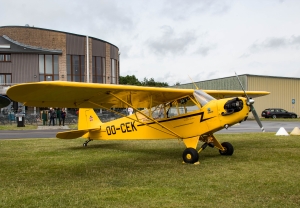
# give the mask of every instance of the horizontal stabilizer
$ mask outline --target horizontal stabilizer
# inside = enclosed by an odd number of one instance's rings
[[[89,129],[77,130],[68,131],[64,132],[60,132],[56,134],[56,137],[62,139],[75,139],[81,137],[85,134],[89,132],[90,131],[96,130],[100,130],[100,128],[95,129],[94,127],[93,129]]]

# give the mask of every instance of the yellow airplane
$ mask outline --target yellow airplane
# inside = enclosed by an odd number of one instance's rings
[[[253,106],[254,100],[248,96],[255,97],[267,95],[270,92],[262,91],[247,91],[246,95],[244,91],[214,90],[202,90],[147,87],[123,85],[69,82],[59,81],[43,81],[45,82],[27,83],[13,86],[7,91],[7,95],[14,101],[22,102],[25,106],[79,108],[78,130],[62,132],[57,134],[57,138],[66,139],[85,138],[87,139],[83,146],[87,146],[88,142],[95,140],[138,140],[161,139],[179,139],[183,141],[186,147],[182,155],[183,159],[185,163],[197,163],[199,159],[199,153],[208,146],[217,148],[221,155],[232,155],[234,151],[233,146],[228,142],[220,143],[214,135],[215,132],[246,120],[251,109],[260,127],[264,130]],[[109,122],[102,123],[94,111],[93,108],[102,108],[120,114],[113,108],[132,108],[134,113]],[[198,141],[204,142],[198,151],[197,151]]]

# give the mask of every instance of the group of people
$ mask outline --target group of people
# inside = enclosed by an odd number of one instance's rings
[[[49,119],[49,126],[50,126],[52,122],[53,126],[55,125],[55,120],[59,122],[59,126],[63,125],[64,127],[66,115],[66,112],[64,108],[60,110],[60,108],[55,109],[51,108],[50,109],[48,113]]]

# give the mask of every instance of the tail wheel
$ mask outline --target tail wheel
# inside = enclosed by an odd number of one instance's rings
[[[199,158],[199,155],[196,149],[192,148],[186,148],[184,151],[182,156],[185,163],[189,163],[192,164],[196,162],[198,162]]]
[[[234,151],[234,149],[232,145],[228,142],[223,142],[221,145],[223,146],[225,150],[224,151],[220,150],[219,151],[221,155],[232,155]]]

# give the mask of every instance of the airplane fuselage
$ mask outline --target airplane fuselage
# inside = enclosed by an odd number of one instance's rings
[[[200,109],[194,111],[169,118],[153,119],[148,119],[147,117],[143,117],[138,113],[105,123],[101,123],[101,127],[100,131],[91,131],[83,137],[95,140],[108,140],[145,139],[162,139],[189,138],[198,136],[209,133],[213,133],[222,129],[228,127],[244,120],[247,118],[249,112],[249,108],[246,104],[246,98],[238,98],[240,103],[242,101],[242,108],[237,112],[229,112],[224,107],[232,98],[228,99],[214,100],[208,103]],[[86,122],[90,122],[90,115],[79,115],[86,117]]]

